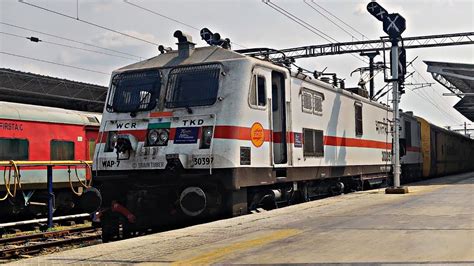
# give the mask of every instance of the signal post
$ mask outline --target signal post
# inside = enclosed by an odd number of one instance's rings
[[[388,194],[403,194],[408,193],[408,188],[400,186],[401,165],[400,164],[400,148],[399,144],[400,132],[400,119],[399,102],[400,98],[399,91],[399,80],[404,78],[404,66],[399,66],[400,61],[407,62],[404,59],[400,60],[399,48],[398,44],[401,39],[401,35],[406,28],[406,21],[399,13],[393,13],[389,14],[384,8],[374,1],[372,1],[367,5],[367,9],[374,17],[383,22],[383,30],[388,34],[392,44],[390,56],[391,70],[391,78],[385,80],[392,83],[393,107],[393,143],[392,147],[393,179],[393,187],[389,187],[384,191]]]

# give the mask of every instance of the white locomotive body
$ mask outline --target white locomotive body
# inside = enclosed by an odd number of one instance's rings
[[[125,228],[143,228],[148,225],[173,221],[179,218],[223,214],[239,215],[264,204],[306,200],[317,195],[360,189],[365,185],[374,185],[384,181],[390,171],[391,155],[391,139],[389,120],[392,114],[388,107],[341,88],[299,73],[294,73],[285,67],[216,46],[197,48],[181,34],[178,43],[179,49],[120,69],[113,73],[94,158],[95,181],[103,194],[104,206],[119,204],[124,208],[103,214],[103,234],[113,235],[120,214],[133,214],[136,219],[125,221]]]

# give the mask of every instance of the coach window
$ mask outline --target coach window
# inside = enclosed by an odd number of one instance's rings
[[[29,144],[28,140],[24,139],[4,138],[0,138],[0,161],[3,160],[28,160],[29,158]]]
[[[324,156],[324,141],[323,131],[320,130],[306,129],[307,128],[303,129],[303,155],[306,157],[320,157]]]
[[[251,106],[257,107],[262,107],[266,106],[266,92],[265,88],[266,86],[265,77],[264,77],[260,75],[254,75],[252,80],[252,84],[250,93],[250,97],[249,101]]]
[[[50,144],[50,156],[51,160],[74,160],[74,142],[70,141],[69,141],[52,140]]]
[[[354,107],[355,105],[355,130],[356,136],[362,136],[363,134],[363,129],[362,110],[362,103],[358,102],[355,102]]]

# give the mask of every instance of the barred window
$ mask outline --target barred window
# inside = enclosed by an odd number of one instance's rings
[[[320,95],[316,94],[315,93],[313,100],[314,98],[314,111],[313,109],[314,114],[322,115],[322,103],[323,99]]]
[[[51,160],[74,160],[74,142],[70,141],[51,140],[50,145],[50,156]]]
[[[221,66],[218,64],[208,64],[206,65],[179,67],[172,69],[170,72],[168,80],[166,103],[167,108],[189,107],[196,106],[202,106],[214,104],[216,100],[219,87],[219,80],[221,72]]]
[[[312,113],[313,111],[312,94],[305,91],[303,91],[302,94],[302,111],[306,113]]]
[[[363,131],[362,108],[362,103],[358,102],[355,102],[354,106],[355,108],[355,130],[356,136],[361,136],[363,135]]]
[[[322,103],[324,99],[324,94],[303,88],[302,90],[301,97],[302,107],[302,111],[306,113],[311,113],[317,115],[322,115],[323,108]]]
[[[319,130],[308,129],[304,128],[303,131],[303,155],[306,157],[323,157],[324,155],[324,138],[323,131]]]
[[[27,139],[2,138],[0,138],[0,160],[28,160],[29,156],[29,143]]]

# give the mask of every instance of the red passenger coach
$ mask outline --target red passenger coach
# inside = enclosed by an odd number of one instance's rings
[[[93,113],[15,103],[0,102],[0,161],[20,160],[27,161],[74,160],[92,160],[98,133],[100,115]],[[43,206],[47,199],[46,188],[46,167],[25,167],[20,170],[21,191],[16,184],[18,192],[14,198],[10,197],[0,202],[0,213],[3,220],[7,220],[14,214],[37,214],[42,212],[38,206]],[[56,201],[56,210],[66,212],[71,210],[76,205],[74,195],[70,187],[77,189],[80,184],[79,177],[83,182],[87,172],[85,168],[77,169],[77,176],[74,168],[56,166],[53,171],[53,184]],[[15,184],[12,177],[10,181],[0,178],[0,199],[2,199],[8,187],[13,191]],[[5,170],[8,178],[8,169],[2,169],[2,174]]]

